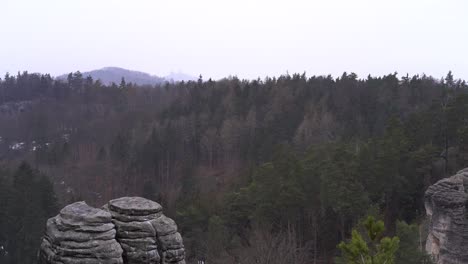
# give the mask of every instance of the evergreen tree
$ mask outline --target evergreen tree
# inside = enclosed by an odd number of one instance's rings
[[[6,248],[9,253],[8,259],[9,263],[35,263],[36,259],[36,253],[39,247],[40,238],[43,234],[46,220],[57,212],[57,202],[52,185],[47,178],[31,168],[29,164],[23,161],[13,175],[12,198],[7,207],[7,213],[10,217],[6,220],[8,228],[6,233],[7,239]]]
[[[430,258],[424,250],[423,239],[419,236],[421,236],[420,226],[413,224],[410,225],[405,222],[399,221],[397,224],[397,235],[400,239],[400,243],[399,248],[396,254],[396,263],[401,264],[428,264],[432,263]]]
[[[383,221],[376,221],[374,217],[370,216],[364,221],[364,225],[366,233],[364,236],[356,230],[352,230],[352,239],[348,242],[341,242],[338,246],[342,253],[341,261],[346,264],[395,264],[395,256],[398,249],[400,241],[398,237],[383,237],[384,230],[385,230]]]
[[[351,219],[359,217],[365,211],[369,204],[368,195],[357,174],[357,166],[356,157],[346,145],[338,144],[329,146],[329,153],[320,170],[321,176],[321,190],[320,190],[323,206],[332,208],[335,213],[339,215],[341,238],[345,238],[346,227],[345,227],[347,219]]]

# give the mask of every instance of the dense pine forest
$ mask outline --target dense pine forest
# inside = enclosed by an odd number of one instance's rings
[[[110,199],[126,195],[140,195],[162,203],[168,215],[176,219],[185,241],[189,263],[202,259],[208,263],[337,263],[340,252],[336,245],[350,237],[352,230],[369,214],[385,221],[386,233],[401,238],[396,263],[430,263],[423,252],[425,237],[423,195],[428,186],[468,165],[468,86],[464,81],[455,79],[450,71],[442,80],[427,76],[400,76],[395,73],[380,77],[359,77],[353,73],[344,73],[339,77],[297,74],[254,80],[243,80],[233,77],[214,81],[200,76],[198,81],[167,83],[155,86],[137,86],[122,79],[121,83],[107,85],[77,72],[69,74],[67,80],[56,80],[49,75],[23,72],[0,79],[0,263],[34,263],[46,219],[56,214],[61,206],[73,201],[84,200],[97,207]]]

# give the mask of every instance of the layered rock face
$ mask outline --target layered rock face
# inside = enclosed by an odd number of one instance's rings
[[[174,263],[185,264],[184,257],[185,259],[185,251],[181,235],[177,231],[177,227],[174,221],[166,216],[162,215],[162,216],[154,220],[153,224],[156,230],[158,242],[161,248],[162,263]]]
[[[43,239],[39,256],[39,264],[67,263],[74,264],[88,263],[117,264],[123,263],[130,264],[144,263],[159,264],[173,263],[185,264],[185,251],[181,236],[177,231],[177,226],[173,220],[163,215],[161,204],[139,197],[125,197],[112,200],[101,209],[93,208],[82,202],[75,203],[63,208],[59,215],[48,220],[46,234]]]
[[[39,258],[39,263],[46,263],[55,264],[62,263],[79,264],[83,263],[96,264],[119,264],[123,263],[122,254],[122,248],[115,238],[116,232],[114,224],[111,221],[111,214],[102,210],[91,207],[83,202],[78,202],[67,206],[60,211],[60,214],[55,217],[51,218],[47,221],[46,234],[42,240]]]
[[[115,200],[111,200],[106,207],[111,214],[117,230],[117,239],[121,244],[124,251],[124,259],[128,264],[139,263],[168,263],[184,263],[185,252],[181,236],[177,231],[177,226],[173,220],[167,217],[162,214],[162,208],[158,203],[139,197],[124,197]]]
[[[460,171],[455,175],[441,180],[429,187],[425,194],[425,204],[426,210],[429,220],[429,232],[426,244],[426,252],[431,255],[436,263],[441,264],[451,264],[468,263],[468,213],[467,208],[468,194],[468,168]]]

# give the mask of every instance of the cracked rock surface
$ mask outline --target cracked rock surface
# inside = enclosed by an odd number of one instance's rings
[[[429,221],[429,233],[426,242],[426,252],[431,255],[435,263],[442,264],[468,263],[468,216],[467,211],[468,193],[468,168],[463,169],[455,175],[441,180],[428,188],[425,194],[425,203],[426,211]]]

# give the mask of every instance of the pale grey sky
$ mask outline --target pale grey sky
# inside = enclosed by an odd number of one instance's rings
[[[253,78],[305,71],[309,75],[331,74],[337,76],[344,71],[357,73],[361,77],[386,74],[397,71],[401,74],[426,73],[440,78],[452,69],[456,77],[468,79],[468,0],[287,0],[283,1],[267,0],[238,0],[234,1],[212,0],[39,0],[0,0],[0,73],[23,71],[49,73],[56,75],[78,70],[85,71],[110,66],[116,66],[161,75],[180,70],[189,74],[217,78],[236,75],[242,78]]]

